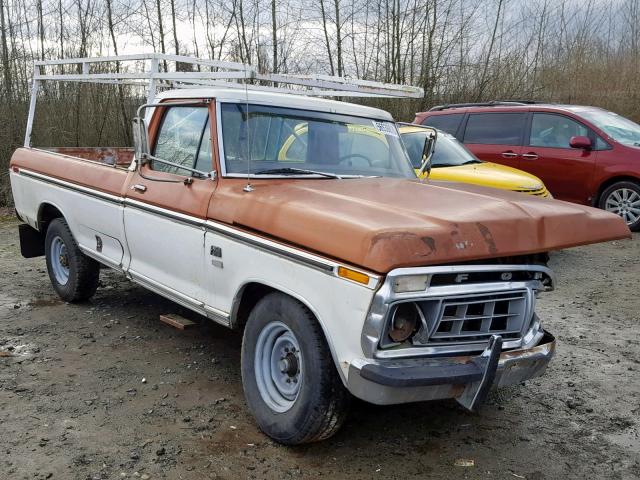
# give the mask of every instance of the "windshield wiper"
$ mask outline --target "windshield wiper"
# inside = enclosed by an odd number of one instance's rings
[[[462,165],[474,164],[478,163],[482,163],[481,161],[473,159],[473,160],[466,161],[461,164]]]
[[[329,178],[342,179],[341,176],[336,174],[311,170],[294,168],[290,167],[283,167],[279,168],[275,168],[262,170],[254,173],[254,175],[284,174],[282,175],[292,174],[317,175]]]

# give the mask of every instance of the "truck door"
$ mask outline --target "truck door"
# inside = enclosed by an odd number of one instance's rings
[[[128,273],[135,279],[149,288],[160,292],[189,307],[200,309],[204,307],[206,289],[203,283],[204,235],[204,223],[210,198],[217,183],[209,178],[202,178],[188,171],[157,162],[152,162],[138,168],[127,189],[124,213],[125,232],[131,257]],[[207,172],[213,171],[211,140],[210,107],[204,104],[200,106],[175,106],[165,107],[156,111],[149,127],[151,150],[154,156],[195,169]]]

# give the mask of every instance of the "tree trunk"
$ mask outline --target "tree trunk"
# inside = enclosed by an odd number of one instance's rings
[[[156,0],[156,4],[158,21],[159,38],[161,49],[161,53],[166,54],[166,51],[164,37],[164,33],[162,16],[161,5],[161,0]],[[164,70],[166,72],[168,71],[167,64],[166,60],[163,60]]]
[[[321,13],[324,35],[325,39],[328,58],[329,60],[331,75],[335,75],[332,52],[331,50],[327,25],[326,13],[324,5],[324,0],[320,0]]]
[[[123,86],[120,83],[117,87],[119,103],[121,113],[123,133],[128,145],[132,144],[131,134],[125,99]],[[109,31],[113,45],[115,55],[118,56],[118,47],[114,28],[112,8],[112,0],[106,0],[107,8],[108,25]],[[120,62],[116,62],[116,72],[120,74]]]
[[[340,11],[339,0],[334,0],[335,13],[336,37],[337,59],[337,70],[338,76],[343,76],[343,70],[342,47],[341,29],[340,16]]]
[[[180,55],[179,49],[178,36],[177,37],[176,23],[175,4],[175,0],[171,0],[170,4],[171,4],[172,23],[174,40],[175,52],[176,55]]]
[[[40,46],[41,60],[45,60],[45,46],[44,48],[45,41],[45,37],[43,19],[42,0],[38,0],[37,2],[38,28],[39,38],[40,42]]]
[[[273,73],[278,73],[278,55],[277,32],[276,5],[276,0],[272,0],[271,3],[272,30],[273,55]]]

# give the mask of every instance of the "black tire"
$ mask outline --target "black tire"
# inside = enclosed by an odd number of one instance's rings
[[[250,314],[244,332],[242,347],[241,364],[243,387],[248,406],[261,430],[276,441],[286,445],[293,445],[318,441],[328,438],[337,432],[346,418],[350,401],[350,395],[342,383],[331,355],[324,335],[320,326],[312,313],[298,301],[280,292],[275,292],[267,295],[258,302]],[[260,332],[273,322],[280,322],[290,329],[298,343],[302,366],[299,391],[290,409],[284,412],[277,412],[264,400],[257,383],[254,361]]]
[[[99,263],[83,254],[79,248],[65,220],[61,218],[56,218],[49,223],[45,239],[45,253],[48,273],[53,287],[62,300],[69,302],[79,302],[87,300],[93,296],[98,287],[100,267]],[[68,268],[68,280],[62,284],[56,277],[52,263],[52,244],[58,237],[66,249],[65,263]]]
[[[625,190],[635,192],[640,199],[640,183],[632,181],[620,181],[611,185],[605,189],[600,197],[598,204],[599,208],[617,213],[624,219],[623,215],[608,208],[607,205],[609,198],[613,195],[615,191],[621,191]],[[636,220],[631,223],[627,220],[627,224],[632,231],[640,231],[640,215]],[[638,208],[635,204],[633,208]]]

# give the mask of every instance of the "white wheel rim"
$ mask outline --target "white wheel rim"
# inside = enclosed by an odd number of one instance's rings
[[[284,323],[275,321],[266,325],[261,332],[257,341],[254,360],[254,373],[258,389],[263,401],[275,412],[283,413],[292,408],[298,396],[303,379],[302,370],[302,356],[297,339],[291,330]]]
[[[50,252],[50,262],[54,276],[58,284],[63,285],[67,284],[69,277],[69,268],[67,248],[61,237],[57,236],[51,241]]]
[[[613,191],[609,194],[605,201],[605,209],[622,217],[628,226],[637,222],[640,218],[640,194],[634,190],[627,188],[621,188]]]

